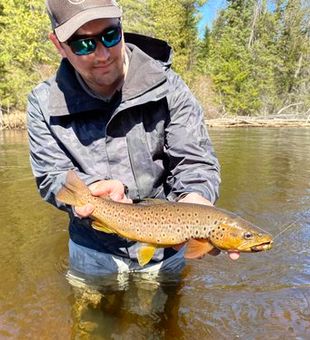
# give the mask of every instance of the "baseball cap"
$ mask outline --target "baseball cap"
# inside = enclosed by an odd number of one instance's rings
[[[121,7],[113,0],[46,0],[46,6],[52,25],[52,27],[57,37],[60,42],[65,42],[82,26],[86,23],[93,20],[105,18],[120,18],[122,15]]]

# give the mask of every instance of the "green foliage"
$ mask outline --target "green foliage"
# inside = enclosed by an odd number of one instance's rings
[[[207,1],[203,0],[196,1],[190,0],[167,0],[163,2],[154,0],[142,0],[138,1],[128,0],[122,0],[120,3],[124,10],[124,28],[129,31],[145,34],[167,41],[172,47],[174,52],[173,67],[182,77],[188,81],[192,80],[197,62],[197,57],[199,42],[197,28],[197,23],[199,19],[198,12],[198,8]]]
[[[47,35],[49,28],[49,21],[45,11],[44,2],[37,0],[24,1],[20,0],[1,0],[0,25],[0,44],[2,48],[0,53],[1,75],[0,90],[1,106],[6,107],[14,107],[21,110],[25,107],[26,97],[31,88],[41,79],[42,71],[48,67],[45,66],[55,62],[55,54],[48,40]]]
[[[164,1],[150,0],[119,0],[124,12],[123,23],[125,30],[152,36],[165,40],[172,46],[174,52],[173,67],[188,83],[206,106],[206,112],[214,112],[216,107],[229,114],[254,115],[278,112],[284,107],[294,107],[300,111],[306,112],[310,106],[309,90],[310,66],[310,9],[309,2],[304,0],[226,0],[227,6],[219,14],[211,28],[206,27],[203,39],[198,38],[197,24],[199,20],[199,7],[206,3],[206,0],[168,0]],[[47,36],[50,29],[50,25],[43,0],[0,0],[0,107],[24,110],[27,94],[38,82],[46,78],[56,69],[59,58]]]
[[[307,77],[309,78],[309,19],[309,5],[304,4],[299,0],[282,0],[276,1],[276,11],[269,11],[267,1],[247,0],[228,1],[228,7],[220,13],[209,36],[208,57],[204,64],[204,69],[211,77],[215,85],[219,100],[225,111],[231,114],[264,114],[277,112],[284,107],[299,102],[299,109],[307,111],[309,107],[309,98],[306,94],[309,90],[309,86],[306,82]]]
[[[150,0],[150,9],[153,27],[154,36],[160,39],[166,40],[172,47],[174,51],[173,67],[186,81],[190,82],[193,78],[194,73],[197,62],[198,45],[197,23],[199,19],[198,12],[198,7],[202,5],[207,1],[202,1],[184,0],[180,1],[174,0],[166,0],[165,2],[161,2],[154,0]]]
[[[123,11],[123,26],[125,31],[147,35],[154,36],[154,31],[151,23],[152,21],[151,19],[150,4],[148,0],[120,0],[119,3],[122,7]]]

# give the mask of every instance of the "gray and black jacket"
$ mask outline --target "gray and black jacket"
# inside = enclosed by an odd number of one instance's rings
[[[115,235],[102,233],[91,228],[89,219],[80,219],[74,216],[71,207],[66,206],[57,201],[55,196],[65,181],[67,171],[73,168],[88,185],[98,180],[110,178],[117,179],[127,185],[130,199],[137,200],[149,197],[176,200],[182,193],[197,192],[213,202],[217,199],[220,181],[219,166],[206,130],[203,123],[204,118],[202,110],[186,85],[170,68],[171,49],[166,43],[160,40],[133,34],[125,34],[126,46],[129,59],[129,68],[123,88],[108,103],[89,95],[82,87],[73,68],[67,60],[63,59],[57,74],[50,79],[38,85],[31,93],[28,100],[28,126],[31,164],[39,191],[44,200],[70,213],[70,238],[80,245],[100,251],[135,259],[137,246],[134,242],[126,240]],[[158,250],[153,260],[159,261],[175,252],[170,249]]]

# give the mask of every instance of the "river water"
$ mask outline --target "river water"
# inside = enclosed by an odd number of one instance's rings
[[[231,261],[225,253],[215,257],[207,256],[200,260],[189,260],[181,276],[152,280],[141,277],[110,278],[100,285],[86,285],[81,282],[81,288],[72,287],[66,278],[67,266],[67,216],[42,201],[37,192],[29,166],[27,138],[23,132],[0,132],[0,266],[1,270],[0,291],[0,339],[224,339],[309,339],[310,335],[310,129],[235,128],[231,129],[211,129],[210,134],[222,167],[221,198],[216,205],[234,212],[262,227],[275,236],[274,247],[270,252],[251,254],[242,254],[238,261]]]

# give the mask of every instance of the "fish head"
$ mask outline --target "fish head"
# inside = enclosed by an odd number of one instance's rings
[[[217,225],[213,227],[210,233],[209,239],[212,244],[216,247],[222,250],[244,252],[256,252],[271,249],[273,241],[271,235],[247,221],[237,216],[231,216],[233,217],[226,218],[221,221]]]

